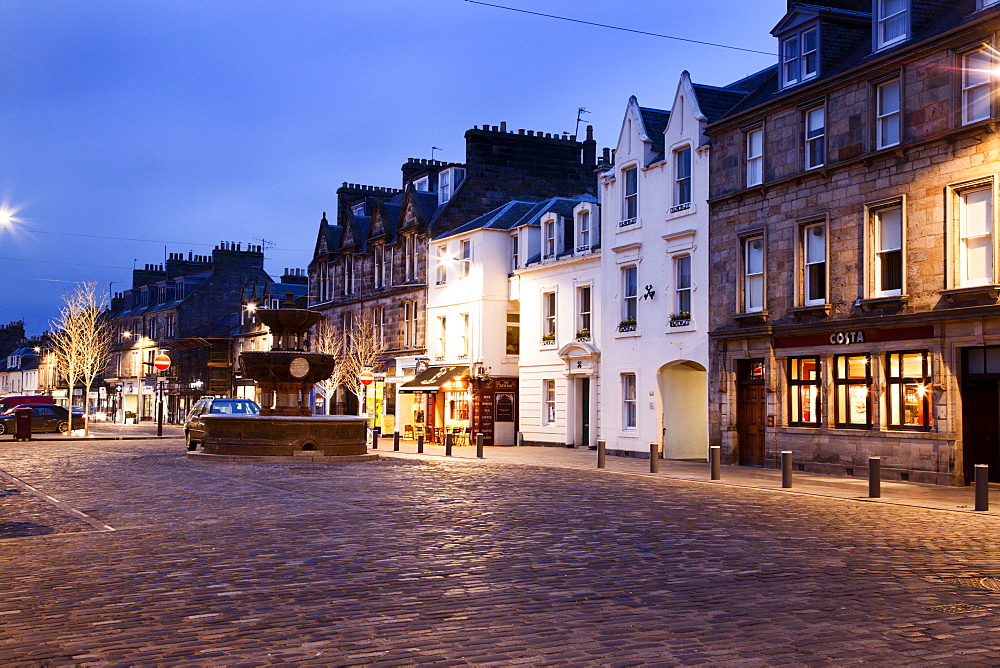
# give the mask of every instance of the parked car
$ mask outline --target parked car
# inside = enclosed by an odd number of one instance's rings
[[[55,401],[51,396],[45,395],[7,395],[0,398],[0,414],[6,413],[16,406],[23,404],[41,404],[54,405]]]
[[[205,431],[203,416],[207,414],[248,416],[260,414],[260,407],[256,402],[245,399],[210,397],[206,397],[197,401],[187,416],[184,429],[186,443],[189,451],[193,451],[202,441]]]
[[[17,405],[15,408],[30,408],[32,412],[31,428],[32,433],[53,432],[66,432],[69,428],[69,410],[63,406],[43,404],[25,404]],[[7,412],[0,415],[0,434],[14,433],[16,426],[16,415],[13,408]],[[74,408],[72,422],[74,430],[85,428],[85,416]]]

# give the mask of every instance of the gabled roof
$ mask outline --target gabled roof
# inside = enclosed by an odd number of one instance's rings
[[[664,131],[667,125],[670,115],[670,111],[644,107],[638,107],[646,134],[650,140],[654,151],[662,154],[664,151]]]
[[[709,123],[713,122],[721,118],[731,109],[748,95],[748,91],[722,88],[700,84],[691,84],[697,98],[699,107]]]
[[[326,218],[326,212],[324,212],[321,220],[316,243],[314,250],[314,258],[336,252],[339,247],[342,235],[342,228],[338,225],[331,225]]]

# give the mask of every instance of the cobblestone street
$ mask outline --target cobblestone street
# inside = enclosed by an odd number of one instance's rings
[[[1000,517],[878,504],[643,476],[495,461],[384,454],[380,462],[348,465],[238,464],[187,460],[180,439],[157,440],[0,442],[0,661],[4,664],[166,664],[217,665],[283,663],[348,665],[477,664],[515,665],[768,664],[1000,664]]]

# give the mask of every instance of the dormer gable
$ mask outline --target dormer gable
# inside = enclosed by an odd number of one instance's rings
[[[783,89],[811,81],[822,75],[824,68],[829,68],[846,55],[854,44],[871,30],[871,3],[879,0],[817,0],[811,3],[790,2],[788,12],[770,33],[778,39],[779,87]]]
[[[616,163],[627,163],[634,160],[643,166],[653,163],[662,158],[663,150],[663,132],[670,114],[666,111],[657,109],[640,107],[635,96],[631,96],[628,102],[615,154]]]
[[[408,184],[405,190],[397,229],[401,232],[415,232],[420,233],[424,231],[426,224],[426,218],[421,197],[426,197],[429,193],[422,191],[417,191],[412,184]]]

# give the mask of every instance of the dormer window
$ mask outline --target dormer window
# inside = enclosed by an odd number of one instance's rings
[[[909,0],[876,0],[876,48],[880,49],[907,39],[909,26]]]
[[[356,204],[352,205],[351,209],[352,213],[355,217],[361,217],[366,216],[366,202],[361,202]]]
[[[438,179],[438,199],[440,205],[450,200],[459,186],[465,178],[465,168],[453,167],[440,172]]]
[[[818,73],[819,53],[818,28],[811,28],[782,40],[782,82],[784,88],[815,77]]]
[[[429,176],[424,176],[419,179],[413,182],[413,186],[415,190],[423,192],[430,192],[430,185]]]

